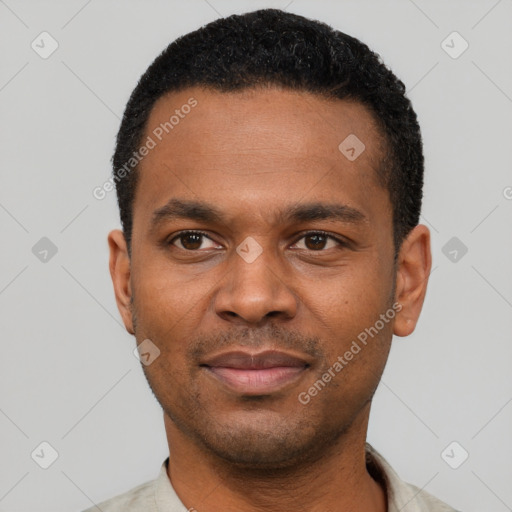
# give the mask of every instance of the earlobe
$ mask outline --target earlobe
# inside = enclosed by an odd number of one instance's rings
[[[109,263],[109,268],[114,288],[115,296],[118,308],[123,320],[126,329],[130,334],[134,334],[131,304],[132,293],[130,276],[131,278],[130,258],[124,234],[121,230],[112,230],[108,236],[108,241],[110,254]]]
[[[431,260],[430,233],[427,227],[423,225],[418,225],[411,231],[402,244],[398,257],[395,301],[401,305],[401,309],[396,318],[394,326],[394,334],[398,336],[407,336],[414,331],[423,305],[432,264]]]

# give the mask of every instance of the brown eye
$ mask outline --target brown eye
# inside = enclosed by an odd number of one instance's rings
[[[306,241],[305,245],[306,245],[308,249],[315,250],[319,250],[325,248],[325,246],[327,242],[328,237],[319,234],[316,234],[312,235],[308,235],[304,237]]]
[[[199,232],[194,232],[190,231],[188,232],[183,232],[173,238],[168,244],[173,245],[183,250],[196,251],[201,248],[206,248],[202,246],[208,241],[212,244],[215,243],[204,234]],[[211,247],[205,247],[208,249],[213,248],[213,244]]]
[[[300,241],[304,240],[304,247],[299,247],[299,248],[308,250],[317,251],[321,251],[325,249],[329,249],[338,246],[344,246],[343,242],[330,235],[325,234],[321,232],[312,232],[304,235],[296,244],[298,245]]]
[[[181,242],[183,247],[188,250],[193,250],[198,249],[201,245],[202,239],[202,235],[194,233],[190,233],[192,234],[187,234],[183,235],[179,238]]]

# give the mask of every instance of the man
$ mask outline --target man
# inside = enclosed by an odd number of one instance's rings
[[[423,178],[422,142],[417,120],[402,84],[366,45],[325,25],[277,10],[262,10],[216,21],[173,42],[145,72],[129,100],[118,135],[113,165],[123,230],[109,233],[110,267],[117,303],[128,333],[135,335],[147,380],[162,407],[170,456],[163,463],[158,478],[88,510],[129,512],[195,510],[200,512],[305,511],[403,512],[455,510],[423,491],[402,481],[366,438],[371,401],[386,363],[393,334],[406,337],[414,330],[425,296],[431,263],[429,230],[419,223]]]

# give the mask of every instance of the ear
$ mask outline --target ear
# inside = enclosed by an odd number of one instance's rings
[[[108,236],[108,241],[110,253],[109,266],[111,276],[114,288],[117,305],[126,329],[130,334],[134,334],[132,313],[131,306],[131,299],[132,293],[130,279],[131,274],[130,263],[130,259],[124,234],[121,230],[112,230]]]
[[[397,266],[397,279],[395,299],[402,307],[395,318],[394,329],[394,334],[398,336],[407,336],[414,331],[423,305],[432,263],[430,243],[430,233],[427,227],[423,225],[418,225],[411,231],[402,244],[398,257]]]

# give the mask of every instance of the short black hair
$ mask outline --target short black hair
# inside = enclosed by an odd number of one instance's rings
[[[175,40],[158,56],[141,77],[127,104],[118,134],[112,162],[122,226],[129,250],[131,244],[133,205],[138,176],[136,163],[127,174],[126,165],[141,145],[150,113],[157,100],[167,93],[181,91],[189,87],[198,86],[223,92],[273,85],[291,90],[308,92],[332,99],[355,101],[365,106],[372,115],[385,142],[385,149],[378,171],[379,182],[388,189],[393,211],[393,235],[396,253],[410,230],[418,224],[421,209],[424,161],[421,135],[416,115],[409,100],[405,95],[405,86],[369,47],[357,39],[334,29],[324,23],[276,9],[265,9],[218,19]]]

